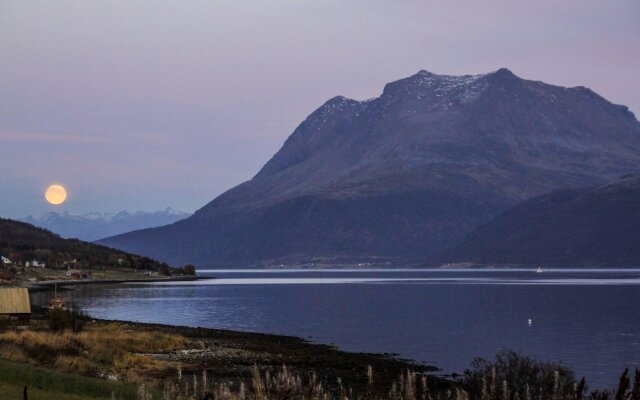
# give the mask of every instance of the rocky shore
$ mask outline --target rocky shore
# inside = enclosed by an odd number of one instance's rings
[[[285,365],[292,373],[302,376],[316,374],[330,387],[340,383],[356,390],[366,387],[368,383],[367,370],[376,371],[376,385],[387,389],[403,373],[409,370],[413,372],[427,374],[437,374],[438,368],[399,358],[392,354],[359,353],[342,351],[335,346],[316,344],[297,337],[215,329],[154,324],[120,322],[125,330],[162,333],[187,337],[190,347],[168,352],[152,352],[143,354],[157,360],[179,366],[182,375],[200,375],[204,371],[214,379],[224,381],[250,380],[253,366],[258,365],[261,370],[270,370],[274,373]],[[445,387],[451,384],[446,378],[434,376],[429,377],[432,385]],[[109,324],[116,321],[94,320],[96,324]]]

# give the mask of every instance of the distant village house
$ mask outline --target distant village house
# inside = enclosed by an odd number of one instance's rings
[[[77,269],[68,269],[65,273],[65,277],[70,277],[74,279],[88,279],[89,275]]]
[[[38,260],[33,260],[31,261],[27,261],[25,265],[27,267],[35,267],[46,268],[46,263],[37,261]]]
[[[13,262],[9,259],[3,256],[0,256],[0,259],[3,265],[11,265],[12,263]]]

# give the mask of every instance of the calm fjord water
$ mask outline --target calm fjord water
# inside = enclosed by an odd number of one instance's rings
[[[592,387],[612,387],[624,367],[640,368],[640,270],[570,270],[537,272],[530,270],[288,270],[270,271],[207,270],[198,272],[203,276],[219,278],[198,281],[124,286],[94,286],[81,288],[70,295],[92,315],[104,318],[254,331],[300,336],[322,343],[334,343],[344,350],[393,353],[440,367],[445,372],[462,372],[476,356],[490,357],[503,348],[513,349],[541,359],[560,361],[574,369],[578,376],[586,375]]]

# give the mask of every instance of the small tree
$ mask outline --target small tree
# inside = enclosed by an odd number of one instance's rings
[[[51,308],[48,312],[48,316],[47,321],[49,329],[54,332],[63,332],[69,324],[70,315],[68,311],[60,308]]]
[[[75,333],[81,332],[87,320],[87,316],[78,304],[72,304],[70,309],[55,308],[49,309],[47,322],[48,322],[49,329],[55,332],[62,332],[66,329],[70,329]]]
[[[81,332],[85,324],[88,317],[87,315],[77,303],[73,303],[69,312],[69,328],[75,333]]]
[[[164,263],[163,262],[160,266],[160,271],[163,275],[170,276],[171,274],[171,269],[168,264]]]
[[[182,272],[186,275],[196,275],[196,271],[195,266],[191,264],[187,264],[182,268]]]

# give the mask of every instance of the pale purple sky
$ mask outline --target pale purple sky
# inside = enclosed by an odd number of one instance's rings
[[[254,175],[307,115],[335,94],[363,100],[380,94],[385,83],[425,69],[438,73],[455,74],[485,73],[505,66],[521,77],[562,85],[590,87],[611,101],[629,106],[636,113],[640,113],[640,0],[557,0],[379,1],[375,0],[165,1],[50,1],[0,0],[0,217],[19,217],[54,210],[80,213],[92,211],[153,210],[168,206],[192,212],[226,190]],[[62,183],[70,192],[68,202],[56,208],[45,203],[42,193],[50,183]]]

